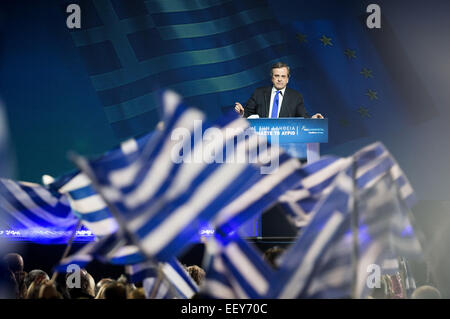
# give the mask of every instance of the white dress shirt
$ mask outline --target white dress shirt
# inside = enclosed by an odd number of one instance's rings
[[[269,118],[271,117],[273,104],[276,93],[278,91],[274,86],[272,89],[270,103],[270,107],[268,116]],[[283,99],[286,88],[286,87],[282,89],[281,88],[279,95],[278,110],[277,119],[279,116]]]

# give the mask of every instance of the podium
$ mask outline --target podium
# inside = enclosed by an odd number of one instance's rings
[[[287,153],[294,157],[302,159],[307,159],[308,164],[320,159],[320,143],[328,143],[328,119],[283,118],[274,119],[268,118],[258,118],[256,119],[247,119],[251,127],[255,129],[256,133],[267,136],[268,140],[274,143],[278,142],[280,146],[284,148]]]
[[[308,164],[317,161],[320,157],[320,143],[328,143],[328,119],[285,118],[279,118],[275,119],[269,118],[253,118],[248,120],[251,127],[255,129],[256,133],[260,135],[265,135],[271,143],[277,143],[291,156],[301,159],[306,159]],[[258,237],[262,236],[261,213],[260,216],[253,218],[243,225],[242,230],[243,236],[254,237]]]

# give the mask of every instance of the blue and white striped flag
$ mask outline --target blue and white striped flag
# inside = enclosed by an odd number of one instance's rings
[[[172,298],[190,299],[199,289],[197,285],[177,259],[173,258],[170,261],[156,264],[153,262],[149,261],[133,265],[126,266],[126,272],[131,283],[132,282],[143,282],[143,284],[147,298],[154,297],[151,299],[174,299]]]
[[[286,285],[281,284],[275,289],[277,297],[286,298],[338,298],[349,297],[364,298],[371,292],[367,283],[368,272],[374,264],[380,268],[381,274],[398,270],[398,265],[394,268],[386,262],[400,256],[420,256],[421,252],[420,244],[413,230],[408,209],[414,202],[414,193],[409,183],[393,158],[381,143],[375,143],[363,149],[350,158],[346,169],[338,175],[333,183],[331,192],[317,204],[312,220],[304,230],[298,241],[283,258],[281,267]],[[352,218],[357,218],[357,244],[354,240],[352,224]],[[338,215],[338,221],[332,221]],[[358,269],[351,269],[356,264]]]
[[[70,264],[76,264],[82,267],[84,267],[95,259],[99,260],[104,263],[110,263],[116,265],[132,265],[143,262],[147,259],[140,251],[138,247],[130,243],[130,240],[125,237],[127,236],[117,231],[116,233],[96,239],[95,241],[89,243],[71,255],[61,260],[59,264],[55,266],[55,269],[60,272],[64,272]]]
[[[234,229],[258,212],[258,208],[264,208],[273,203],[280,194],[298,184],[299,177],[296,173],[300,165],[298,160],[291,158],[276,147],[267,144],[265,137],[260,137],[253,131],[248,129],[248,122],[233,113],[220,119],[214,127],[204,121],[206,115],[194,109],[186,109],[177,94],[169,91],[163,94],[164,118],[164,127],[135,161],[129,161],[130,165],[122,166],[123,161],[108,158],[90,163],[104,196],[117,207],[127,221],[127,227],[138,239],[145,253],[160,260],[166,260],[178,254],[197,233],[200,228],[212,220],[213,226],[219,226],[226,231]],[[275,165],[273,174],[261,175],[261,171]]]
[[[267,298],[270,294],[271,287],[276,279],[274,270],[263,260],[261,255],[244,240],[236,234],[225,238],[216,237],[213,241],[207,244],[219,246],[212,249],[216,252],[212,252],[211,260],[207,268],[205,283],[202,292],[207,295],[214,298],[229,299],[249,299]]]
[[[117,231],[118,227],[117,221],[113,217],[106,203],[93,187],[90,179],[82,172],[77,172],[61,178],[49,186],[68,196],[72,208],[75,215],[82,220],[83,224],[93,232],[96,236],[101,237],[112,234]],[[101,160],[103,157],[114,158],[119,160],[124,160],[138,155],[149,140],[153,135],[153,131],[137,139],[133,138],[121,143],[120,147],[106,153],[97,160]]]
[[[300,228],[306,226],[312,218],[313,212],[316,205],[323,197],[327,195],[331,188],[332,183],[340,171],[348,164],[348,160],[335,157],[327,156],[311,164],[303,166],[300,170],[301,179],[300,183],[296,188],[289,190],[279,197],[279,201],[288,217],[296,227]]]
[[[224,264],[221,254],[217,253],[210,256],[210,261],[205,269],[206,274],[203,286],[202,287],[200,293],[209,297],[217,299],[238,299],[238,294],[234,290],[231,282],[230,281],[226,267]]]
[[[31,232],[34,230],[51,230],[66,231],[73,230],[77,223],[77,218],[72,214],[70,206],[66,196],[60,194],[47,189],[41,185],[27,182],[19,182],[8,179],[0,179],[0,214],[4,217],[5,227],[15,230],[21,230]]]
[[[279,279],[271,291],[272,297],[281,298],[297,298],[308,286],[314,273],[315,269],[326,251],[337,238],[342,230],[350,221],[350,216],[349,211],[352,207],[351,195],[353,191],[352,170],[351,166],[345,170],[341,171],[334,181],[331,191],[318,203],[312,219],[301,235],[296,243],[282,256],[279,271]]]
[[[112,234],[117,231],[118,227],[117,223],[111,214],[106,204],[99,194],[94,189],[89,178],[83,173],[79,172],[58,190],[62,193],[67,195],[74,213],[78,218],[82,220],[83,224],[97,236],[100,237],[106,236]]]

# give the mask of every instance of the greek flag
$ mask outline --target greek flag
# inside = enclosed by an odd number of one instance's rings
[[[144,289],[146,293],[146,298],[159,299],[174,299],[172,298],[190,299],[194,294],[198,292],[199,288],[184,268],[177,259],[173,258],[168,262],[155,264],[154,262],[148,261],[133,265],[126,266],[125,270],[130,282],[143,282]]]
[[[284,277],[280,282],[285,282],[274,289],[277,297],[286,298],[342,298],[347,297],[366,298],[370,292],[370,287],[367,283],[368,272],[374,265],[379,266],[382,273],[393,270],[386,261],[399,256],[410,256],[417,257],[421,255],[421,247],[412,227],[412,219],[408,210],[414,202],[414,193],[408,181],[393,158],[381,143],[375,143],[363,149],[350,158],[350,163],[335,179],[330,193],[318,203],[312,219],[294,246],[283,256],[281,269]],[[357,226],[351,226],[357,218]],[[358,238],[355,244],[355,230]],[[357,269],[351,268],[357,264]]]
[[[49,187],[56,189],[60,192],[67,195],[71,206],[75,215],[82,220],[83,224],[94,233],[98,237],[106,236],[112,234],[117,231],[118,227],[117,223],[111,214],[107,205],[103,199],[92,186],[91,180],[87,177],[85,173],[79,171],[60,178]],[[147,142],[153,134],[153,132],[145,135],[137,139],[133,138],[121,143],[120,147],[106,153],[97,160],[101,160],[103,157],[127,159],[126,155],[133,156],[137,156]]]
[[[299,162],[285,154],[278,148],[267,144],[266,139],[257,135],[250,129],[247,121],[232,113],[218,120],[215,127],[204,121],[205,115],[198,110],[185,108],[179,95],[167,90],[163,95],[164,127],[147,145],[141,154],[124,166],[124,161],[106,157],[102,160],[91,162],[91,168],[106,198],[117,207],[126,220],[127,230],[134,234],[146,254],[162,261],[167,260],[178,254],[197,233],[202,226],[213,220],[213,224],[227,231],[234,229],[247,219],[253,217],[257,207],[263,208],[272,203],[287,189],[294,187],[300,181],[296,172],[300,166]],[[273,173],[267,176],[261,175],[261,171],[272,169]],[[271,167],[279,163],[278,169]]]
[[[84,267],[95,259],[96,259],[104,263],[110,263],[116,265],[127,265],[140,263],[146,260],[145,256],[140,251],[138,247],[132,244],[130,239],[122,231],[118,231],[113,234],[99,238],[94,241],[87,244],[76,252],[62,260],[55,268],[58,271],[64,272],[70,264],[76,264],[82,267]]]
[[[19,182],[2,178],[0,181],[0,213],[4,218],[0,218],[7,224],[3,226],[9,229],[26,231],[41,230],[70,230],[74,228],[77,223],[77,219],[72,213],[67,197],[47,189],[41,185],[27,182]]]
[[[222,258],[220,254],[217,254],[210,256],[210,261],[205,269],[206,274],[204,283],[201,289],[200,293],[209,297],[217,299],[237,299],[237,294],[234,290],[232,284],[228,278],[227,271]]]
[[[348,164],[348,160],[341,158],[327,156],[311,164],[303,166],[300,170],[300,174],[302,178],[299,185],[295,188],[287,191],[282,195],[278,199],[288,217],[296,227],[300,228],[306,226],[312,218],[312,213],[317,203],[325,196],[329,193],[333,181],[340,171]]]
[[[294,51],[288,44],[288,39],[266,1],[256,0],[213,0],[191,1],[177,0],[173,1],[159,0],[144,1],[108,0],[83,1],[84,12],[90,13],[83,16],[83,29],[71,32],[73,41],[79,51],[106,115],[113,129],[119,137],[130,137],[147,131],[156,125],[158,117],[158,90],[163,87],[175,90],[187,98],[190,105],[196,105],[215,116],[221,114],[221,108],[232,105],[237,100],[244,101],[255,88],[267,83],[269,66],[280,60],[288,62],[292,71],[302,66]]]
[[[205,283],[202,292],[213,298],[230,299],[249,299],[265,298],[270,294],[270,290],[274,283],[275,278],[275,271],[262,259],[261,255],[244,240],[236,234],[225,238],[216,237],[215,241],[207,244],[218,245],[217,251],[212,255],[211,260],[207,269]]]

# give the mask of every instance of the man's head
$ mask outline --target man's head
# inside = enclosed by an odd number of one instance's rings
[[[411,296],[411,299],[440,299],[442,298],[440,293],[439,290],[432,286],[426,285],[419,287],[415,290]]]
[[[104,278],[97,282],[95,290],[95,294],[97,297],[97,295],[100,290],[104,285],[113,283],[116,281],[110,278]]]
[[[38,269],[37,269],[30,271],[25,277],[24,282],[27,288],[31,285],[31,283],[37,280],[40,282],[45,280],[49,280],[50,279],[48,275],[45,271]]]
[[[95,297],[95,281],[93,277],[84,269],[80,269],[80,287],[69,288],[69,292],[72,299],[76,299],[89,297]],[[66,274],[66,280],[70,274],[68,274],[70,273]]]
[[[108,284],[106,285],[103,293],[104,299],[118,300],[119,299],[127,299],[127,293],[125,285],[121,283],[116,282],[114,283]]]
[[[290,69],[288,65],[282,62],[276,62],[272,67],[271,72],[272,82],[275,88],[279,90],[280,90],[284,89],[289,81],[290,73]]]
[[[263,255],[263,259],[269,263],[275,270],[276,268],[277,270],[278,266],[276,262],[277,258],[286,250],[283,248],[278,246],[274,246],[266,250]]]
[[[22,256],[16,253],[9,253],[4,257],[4,261],[8,268],[11,272],[18,272],[23,271],[24,265],[23,259]]]
[[[196,265],[186,267],[187,271],[191,277],[197,284],[197,285],[201,285],[205,277],[205,271],[200,267]]]

